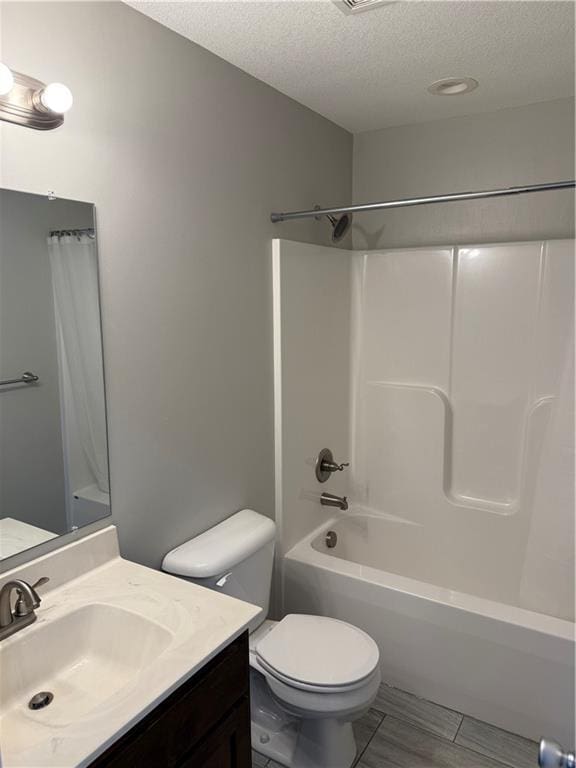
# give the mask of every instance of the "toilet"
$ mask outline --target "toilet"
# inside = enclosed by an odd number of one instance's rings
[[[367,711],[375,697],[381,680],[378,647],[372,638],[357,627],[332,618],[291,613],[278,622],[267,620],[274,555],[275,524],[272,520],[250,509],[243,509],[209,530],[169,552],[163,560],[163,570],[224,594],[250,602],[260,607],[262,612],[249,625],[250,641],[252,744],[257,751],[289,768],[350,768],[356,756],[356,746],[351,723]]]

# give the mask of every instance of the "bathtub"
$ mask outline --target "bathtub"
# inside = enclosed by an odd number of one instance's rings
[[[399,536],[413,535],[387,517],[353,514],[337,517],[294,546],[284,557],[284,611],[327,615],[355,624],[370,634],[379,645],[384,682],[534,740],[544,736],[558,740],[568,748],[574,747],[574,623],[450,588],[449,569],[441,569],[426,578],[436,578],[442,585],[414,578],[406,574],[427,574],[420,547],[395,546]],[[419,552],[412,563],[403,564],[398,552]],[[325,542],[328,531],[336,533],[336,544],[330,549]]]

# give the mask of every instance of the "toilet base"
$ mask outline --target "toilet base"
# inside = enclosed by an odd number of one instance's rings
[[[294,757],[294,753],[297,736],[297,729],[294,724],[287,724],[285,729],[278,731],[272,731],[267,729],[261,724],[252,721],[251,726],[251,733],[252,749],[282,765],[291,768],[295,768]]]
[[[328,717],[308,719],[302,718],[288,712],[271,696],[264,678],[251,669],[251,737],[253,749],[287,768],[351,768],[356,755],[356,745],[351,722]]]
[[[263,755],[288,768],[351,768],[356,756],[356,746],[351,724],[347,722],[343,723],[332,719],[304,721],[288,723],[279,731],[268,730],[261,724],[251,721],[252,748]]]
[[[302,720],[294,753],[292,767],[297,768],[350,768],[353,764],[356,754],[356,746],[351,723],[329,718],[325,719]]]

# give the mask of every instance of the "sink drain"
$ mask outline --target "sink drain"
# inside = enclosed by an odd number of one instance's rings
[[[54,695],[50,692],[46,691],[42,691],[34,695],[30,700],[28,704],[28,707],[33,710],[38,710],[43,708],[47,706],[53,701]]]

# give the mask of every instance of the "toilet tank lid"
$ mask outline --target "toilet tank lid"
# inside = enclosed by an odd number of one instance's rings
[[[181,576],[193,578],[207,578],[216,576],[235,566],[253,554],[262,547],[274,539],[276,526],[272,520],[250,509],[243,509],[217,525],[174,549],[165,556],[162,565],[162,570]]]

